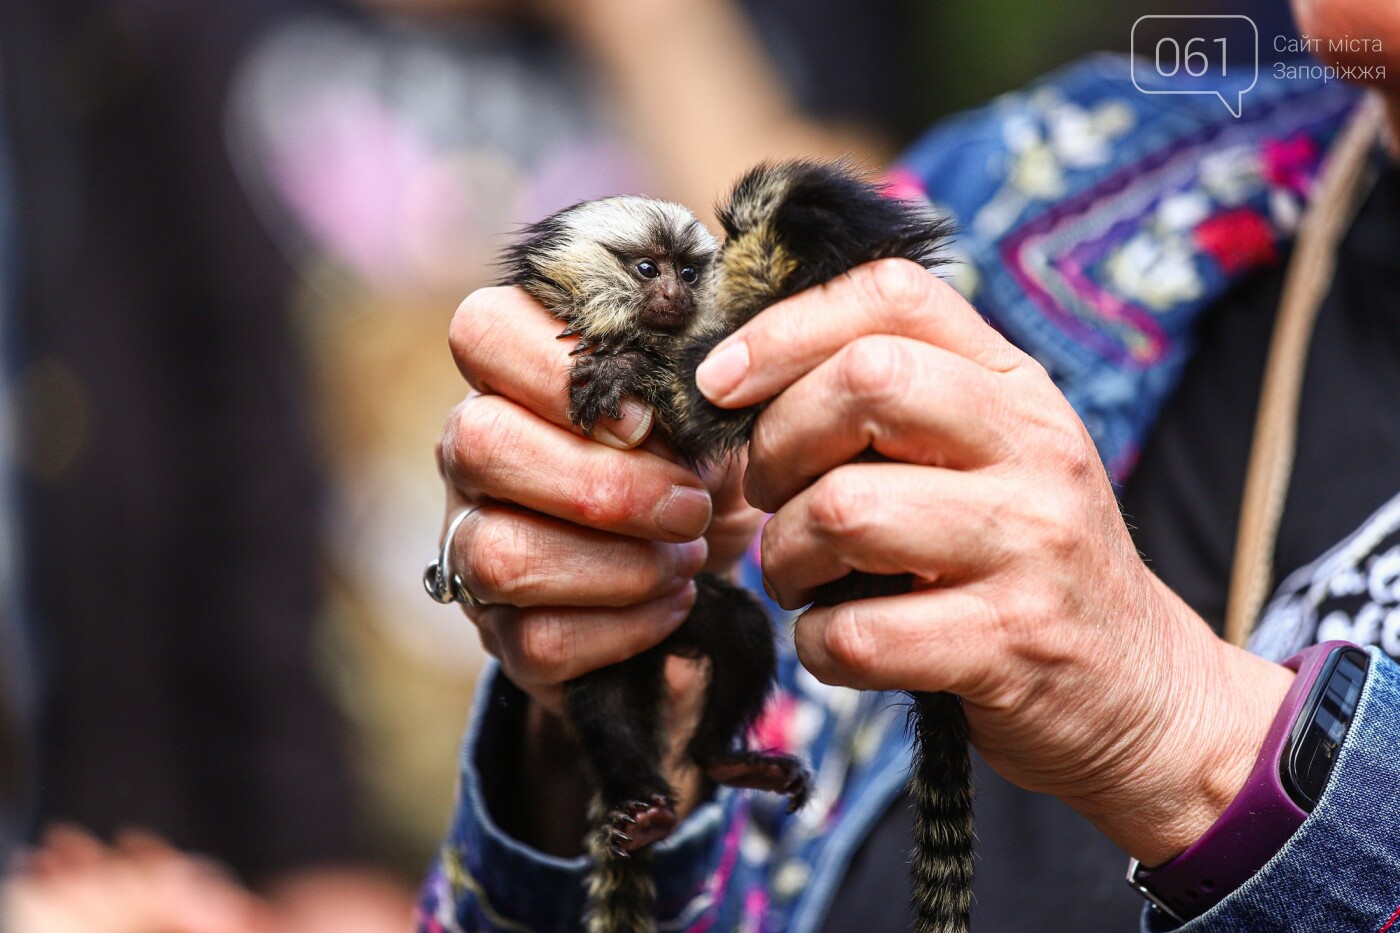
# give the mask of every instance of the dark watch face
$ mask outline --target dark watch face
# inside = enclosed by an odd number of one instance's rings
[[[1369,658],[1362,650],[1349,648],[1334,653],[1313,687],[1292,731],[1288,748],[1282,758],[1281,779],[1291,798],[1304,810],[1311,812],[1323,792],[1356,710],[1365,680]]]

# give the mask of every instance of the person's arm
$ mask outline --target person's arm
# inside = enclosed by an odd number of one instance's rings
[[[1324,792],[1308,818],[1269,862],[1207,913],[1181,926],[1155,910],[1144,912],[1143,933],[1179,930],[1183,933],[1265,933],[1269,931],[1318,930],[1374,933],[1400,925],[1400,887],[1395,884],[1395,867],[1400,858],[1400,808],[1393,802],[1400,774],[1393,750],[1400,746],[1400,666],[1377,649],[1372,649],[1370,670],[1352,723]]]

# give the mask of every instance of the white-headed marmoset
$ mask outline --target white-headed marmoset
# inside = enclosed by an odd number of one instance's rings
[[[697,467],[716,462],[746,443],[762,406],[729,411],[709,404],[695,387],[694,370],[714,346],[765,307],[867,262],[898,256],[931,268],[949,229],[924,206],[893,199],[846,165],[795,161],[757,166],[741,179],[717,214],[727,235],[722,248],[684,206],[647,198],[616,197],[574,205],[532,226],[505,257],[506,283],[523,287],[566,325],[561,337],[578,336],[570,382],[570,418],[588,432],[600,416],[619,417],[621,398],[635,395],[655,408],[659,432],[683,460]],[[583,749],[595,783],[585,921],[589,933],[640,933],[654,929],[654,897],[645,847],[668,834],[675,823],[673,793],[661,773],[660,711],[664,659],[668,654],[709,658],[710,676],[701,721],[685,752],[712,781],[784,792],[795,810],[808,795],[806,770],[792,757],[748,750],[743,743],[771,688],[775,662],[772,629],[763,608],[745,591],[722,579],[701,573],[697,602],[686,622],[660,645],[627,661],[583,676],[566,686],[566,718]],[[944,694],[915,694],[910,717],[917,745],[910,785],[916,808],[913,883],[918,933],[958,933],[967,929],[972,873],[971,795],[966,723],[957,698]],[[815,602],[825,605],[909,590],[912,578],[854,572],[821,588]]]

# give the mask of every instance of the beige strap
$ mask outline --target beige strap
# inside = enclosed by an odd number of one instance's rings
[[[1299,227],[1267,359],[1244,490],[1228,602],[1225,635],[1232,644],[1244,646],[1271,587],[1273,561],[1277,535],[1294,462],[1298,410],[1307,353],[1317,315],[1332,283],[1337,249],[1369,188],[1369,157],[1383,127],[1383,110],[1377,98],[1368,97],[1359,107],[1331,150]]]

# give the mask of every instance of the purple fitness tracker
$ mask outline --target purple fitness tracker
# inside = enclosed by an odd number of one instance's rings
[[[1179,855],[1155,869],[1143,868],[1136,859],[1129,864],[1128,884],[1171,918],[1181,923],[1201,915],[1263,867],[1302,824],[1322,794],[1357,707],[1370,661],[1363,649],[1345,642],[1331,641],[1304,650],[1283,663],[1297,672],[1243,788],[1201,838]]]

